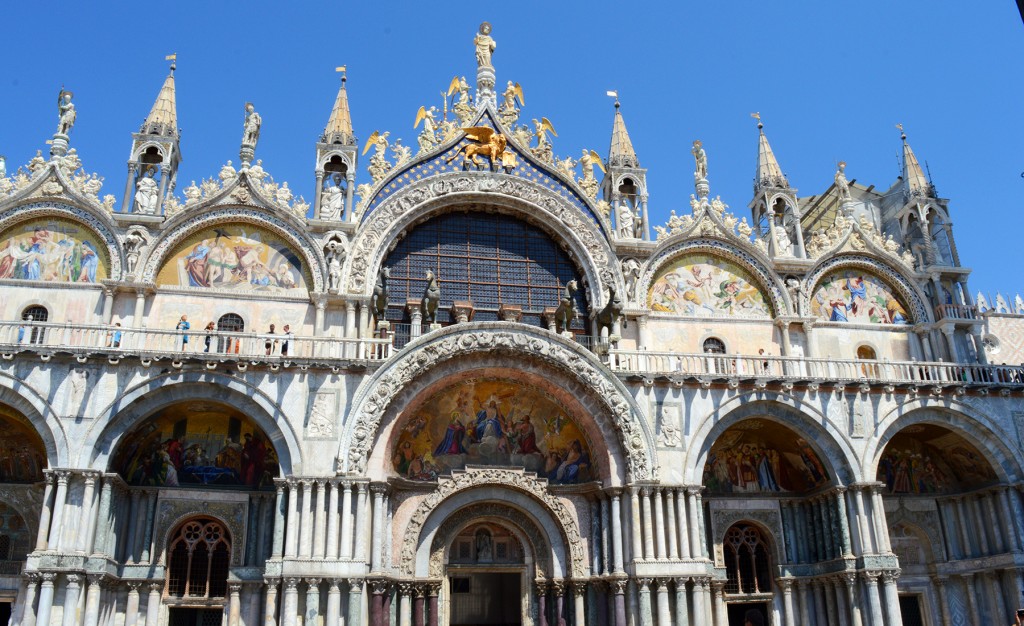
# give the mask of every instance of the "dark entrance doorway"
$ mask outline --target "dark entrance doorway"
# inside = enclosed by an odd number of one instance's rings
[[[463,573],[449,570],[450,612],[450,626],[518,626],[522,625],[521,573]]]
[[[222,608],[212,609],[188,608],[173,607],[169,609],[169,613],[168,626],[220,626],[222,622],[224,612]]]
[[[0,624],[7,624],[10,620],[12,612],[12,603],[8,602],[0,602]]]
[[[901,595],[899,599],[900,608],[902,619],[903,626],[924,626],[924,621],[921,608],[920,595]]]
[[[769,606],[768,602],[750,602],[746,603],[740,603],[728,604],[728,622],[729,626],[745,626],[745,617],[748,610],[759,612],[762,619],[761,624],[767,626],[770,624],[769,615]]]

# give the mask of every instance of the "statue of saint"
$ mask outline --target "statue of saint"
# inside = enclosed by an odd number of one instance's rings
[[[58,130],[58,134],[67,135],[71,130],[76,120],[76,113],[74,105],[72,101],[73,93],[62,88],[59,93],[58,100],[59,119]]]
[[[702,143],[699,139],[693,142],[692,152],[695,158],[696,163],[695,176],[696,180],[702,180],[707,178],[707,158],[706,153],[702,146]]]
[[[840,161],[837,166],[837,171],[835,175],[835,185],[841,201],[851,200],[851,196],[848,182],[845,173],[845,169],[846,165],[845,161]]]
[[[146,171],[142,176],[138,178],[136,185],[135,204],[134,208],[136,213],[149,214],[154,214],[157,212],[159,200],[159,191],[158,186],[154,178],[154,170],[148,167]]]
[[[262,122],[261,116],[256,112],[252,103],[246,103],[245,108],[245,115],[243,139],[242,141],[243,145],[248,145],[255,147],[258,141]]]
[[[329,220],[337,220],[341,219],[343,207],[344,196],[341,183],[342,179],[342,175],[337,173],[332,176],[334,184],[328,184],[323,191],[321,198],[321,212],[320,219]]]
[[[632,239],[636,237],[635,230],[634,216],[629,206],[625,203],[621,203],[617,210],[618,230],[618,234],[621,239]]]
[[[496,47],[495,41],[490,36],[491,30],[491,26],[489,22],[484,22],[480,25],[479,32],[474,39],[474,43],[476,50],[476,59],[479,67],[492,67],[491,60],[492,54]]]

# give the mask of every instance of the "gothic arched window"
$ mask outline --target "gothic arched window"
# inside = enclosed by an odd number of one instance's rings
[[[198,599],[221,598],[226,596],[231,547],[228,534],[222,523],[209,518],[194,518],[183,523],[168,544],[167,594],[172,597]]]
[[[728,579],[725,589],[725,593],[738,594],[763,594],[772,592],[771,566],[768,548],[760,530],[755,526],[748,524],[736,524],[727,531],[724,542],[724,553]]]
[[[31,306],[25,309],[22,314],[22,320],[28,322],[47,322],[49,315],[48,311],[45,307],[36,305],[37,306]],[[35,344],[40,344],[44,343],[45,328],[33,327],[26,337],[19,331],[19,342],[25,341]]]

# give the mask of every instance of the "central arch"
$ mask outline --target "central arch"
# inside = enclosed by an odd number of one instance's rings
[[[563,381],[580,392],[582,406],[586,407],[609,450],[608,461],[615,469],[606,474],[613,483],[649,479],[656,471],[655,442],[649,426],[623,384],[603,370],[592,354],[576,344],[546,330],[522,326],[510,330],[508,324],[496,323],[456,324],[411,342],[389,365],[380,369],[362,385],[355,395],[351,416],[341,442],[338,462],[341,472],[365,473],[372,456],[380,463],[388,437],[384,430],[393,426],[402,402],[416,385],[424,386],[455,373],[491,367],[516,368],[516,356],[536,370]]]

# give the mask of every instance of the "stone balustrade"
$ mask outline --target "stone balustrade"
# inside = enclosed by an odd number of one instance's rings
[[[987,385],[1024,386],[1024,366],[1005,366],[959,363],[913,361],[882,361],[824,358],[784,357],[760,355],[694,354],[656,351],[610,349],[608,366],[615,371],[647,375],[681,376],[712,380],[717,379],[804,381],[856,381],[918,385]]]

